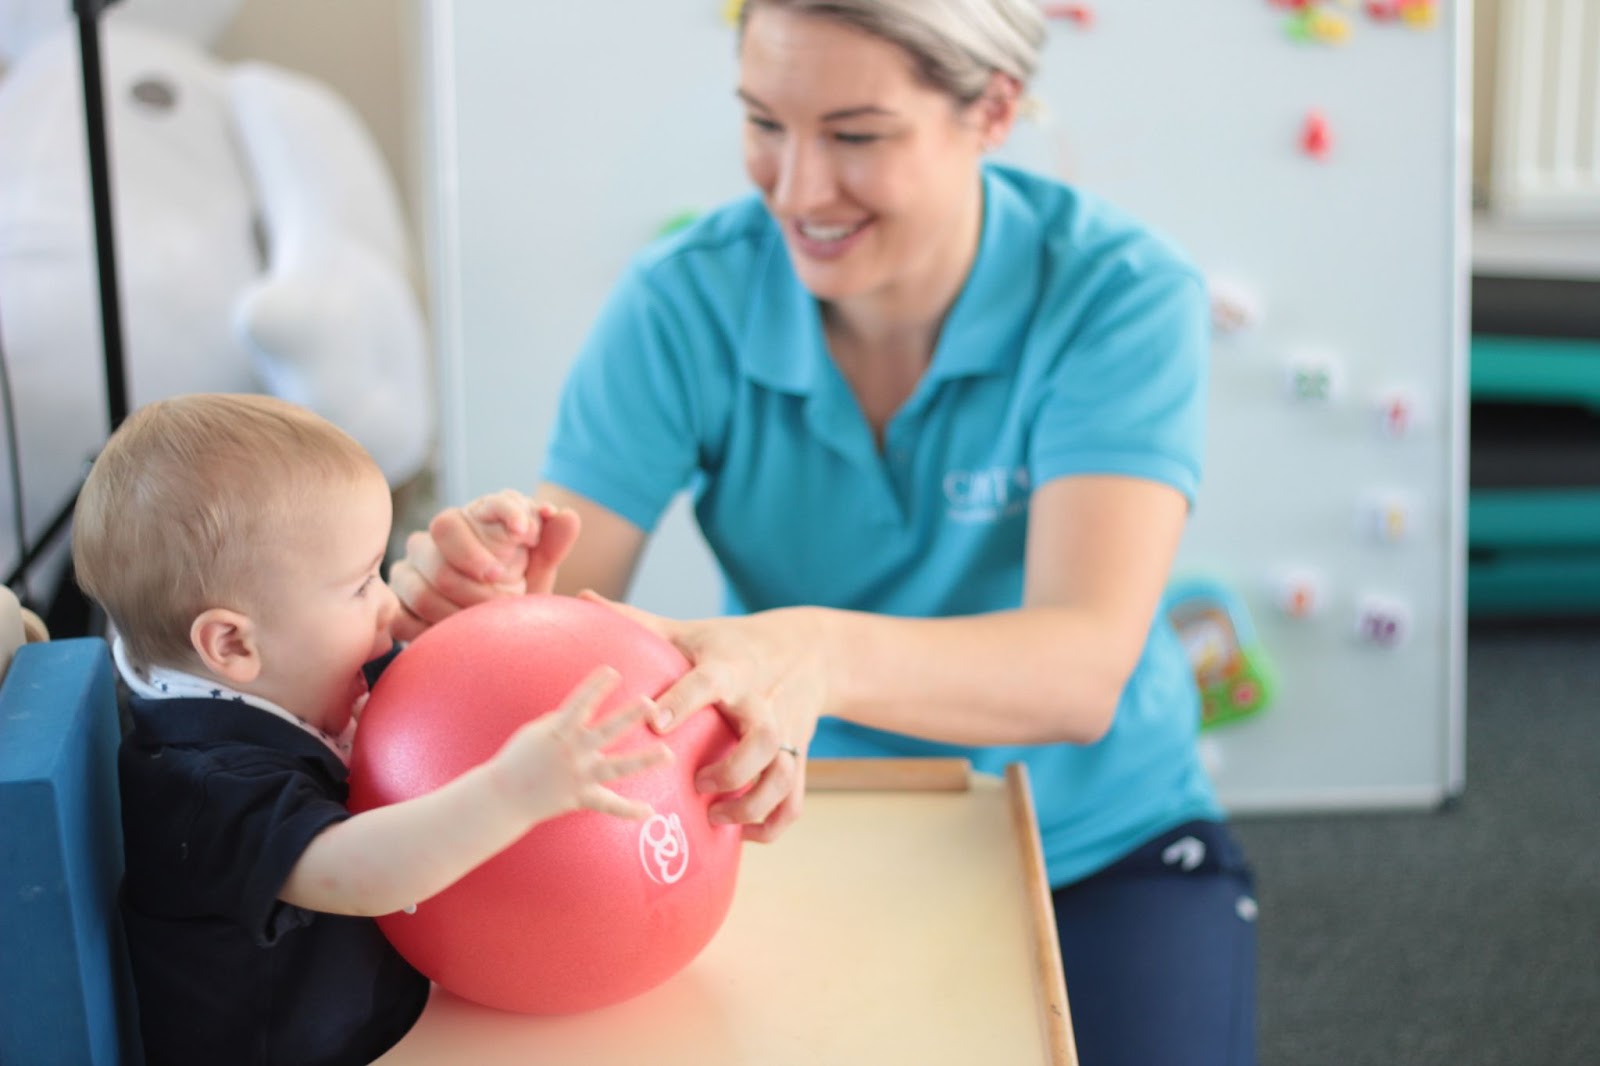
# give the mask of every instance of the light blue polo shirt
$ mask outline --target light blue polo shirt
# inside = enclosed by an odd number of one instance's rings
[[[543,475],[651,531],[677,490],[691,489],[698,522],[723,571],[729,613],[811,604],[911,617],[967,615],[1020,605],[1031,489],[1057,477],[1085,474],[1123,475],[1172,485],[1193,502],[1199,474],[1209,329],[1209,305],[1200,275],[1174,248],[1095,197],[1021,170],[985,167],[983,232],[975,265],[942,330],[930,368],[887,427],[881,453],[850,389],[827,353],[818,305],[792,271],[781,234],[757,197],[735,202],[640,254],[606,304],[565,387]],[[1158,618],[1106,736],[1094,745],[959,748],[823,719],[811,750],[813,756],[964,756],[993,774],[1019,758],[1028,765],[1052,884],[1076,881],[1177,823],[1220,815],[1194,746],[1199,706],[1188,660],[1166,621]]]

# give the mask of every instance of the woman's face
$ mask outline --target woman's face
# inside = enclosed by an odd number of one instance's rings
[[[828,19],[757,7],[748,18],[742,41],[739,95],[746,108],[744,147],[747,171],[782,229],[799,279],[819,300],[836,301],[864,298],[889,299],[953,268],[963,270],[973,252],[980,201],[977,161],[996,133],[992,110],[982,101],[966,107],[915,79],[912,57],[889,42]]]

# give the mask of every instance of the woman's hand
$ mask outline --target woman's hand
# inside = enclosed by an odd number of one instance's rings
[[[392,566],[389,583],[405,610],[394,627],[397,639],[410,640],[431,625],[465,607],[505,595],[549,592],[553,588],[558,568],[577,539],[581,522],[573,510],[534,500],[512,489],[479,498],[464,507],[445,509],[432,520],[428,530],[412,533],[407,541],[405,558]]]
[[[606,605],[667,639],[689,659],[692,668],[656,699],[660,715],[652,723],[659,733],[669,732],[690,715],[712,705],[722,712],[740,740],[725,758],[700,769],[694,784],[700,793],[744,793],[715,802],[708,813],[714,824],[742,824],[745,840],[773,841],[801,815],[804,799],[807,750],[825,704],[826,684],[812,613],[803,608],[771,611],[749,616],[681,622],[665,618],[585,592],[583,597]]]

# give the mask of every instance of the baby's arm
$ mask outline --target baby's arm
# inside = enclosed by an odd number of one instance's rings
[[[618,681],[616,671],[603,667],[580,684],[558,710],[520,727],[493,757],[426,795],[352,816],[315,836],[287,879],[278,897],[291,905],[322,912],[357,915],[385,915],[431,897],[520,838],[533,824],[582,807],[633,820],[650,816],[649,805],[613,793],[605,784],[671,760],[671,752],[661,744],[610,756],[602,749],[644,719],[648,702],[642,699],[592,725],[589,717]]]

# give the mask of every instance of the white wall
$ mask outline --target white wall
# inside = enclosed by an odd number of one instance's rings
[[[1354,7],[1350,42],[1337,48],[1287,40],[1283,10],[1267,4],[1153,6],[1146,0],[1103,0],[1093,31],[1054,24],[1035,88],[1049,118],[1016,136],[1011,157],[1104,194],[1175,237],[1210,275],[1236,277],[1257,290],[1266,312],[1258,327],[1215,346],[1205,483],[1179,569],[1219,578],[1245,600],[1281,680],[1278,702],[1264,715],[1213,734],[1222,795],[1235,809],[1428,804],[1460,783],[1465,471],[1465,245],[1468,9],[1447,3],[1432,30],[1374,23]],[[537,8],[511,0],[441,0],[431,5],[433,205],[447,487],[460,498],[536,471],[566,369],[625,262],[677,211],[718,203],[747,187],[739,163],[732,34],[712,5],[644,0]],[[692,536],[656,543],[636,599],[672,615],[714,610],[717,581]],[[1291,360],[1308,353],[1331,354],[1344,386],[1327,406],[1290,403],[1284,385]],[[1307,620],[1280,612],[1270,582],[1285,567],[1309,567],[1324,578],[1325,611]],[[1394,649],[1359,639],[1358,619],[1371,598],[1400,604],[1409,637]],[[1381,544],[1362,523],[1367,499],[1392,491],[1409,507],[1405,541]],[[1403,440],[1380,434],[1377,399],[1396,385],[1412,390],[1419,417]],[[1324,162],[1299,150],[1301,125],[1312,108],[1326,112],[1335,147]]]
[[[416,15],[415,4],[381,0],[247,0],[215,46],[216,54],[228,60],[259,59],[306,73],[328,84],[353,106],[371,132],[397,180],[412,219],[418,216],[416,149],[419,127],[414,50]]]

